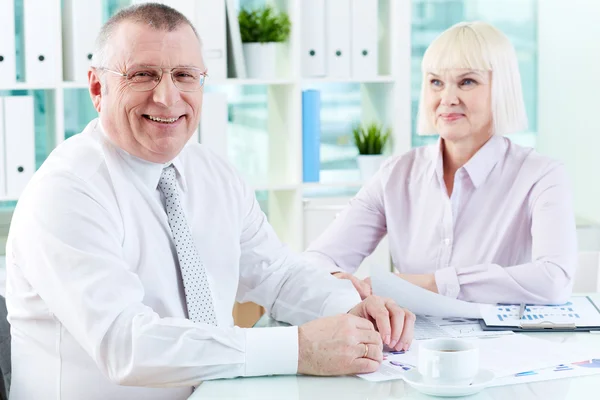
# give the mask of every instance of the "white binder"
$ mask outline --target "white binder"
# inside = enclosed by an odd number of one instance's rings
[[[349,78],[351,75],[351,0],[326,0],[325,18],[326,34],[326,56],[327,76],[334,78]]]
[[[228,60],[228,74],[227,72],[228,77],[234,77],[240,79],[245,79],[247,76],[244,56],[238,19],[238,11],[234,0],[226,0],[226,5],[228,40],[228,51],[230,56]]]
[[[60,29],[59,25],[60,17],[60,1],[38,0],[27,0],[22,3],[24,3],[24,12],[25,81],[29,83],[39,83],[46,84],[55,82],[61,79],[59,75]]]
[[[4,97],[5,143],[6,177],[7,196],[10,198],[18,198],[35,171],[35,137],[34,114],[34,101],[32,96],[10,96]]]
[[[324,77],[326,73],[325,42],[325,0],[302,0],[301,5],[301,60],[302,76],[307,77]]]
[[[63,0],[63,52],[64,79],[70,81],[87,82],[87,74],[92,58],[96,38],[102,26],[102,17],[103,13],[102,0],[86,0],[85,2],[78,0]]]
[[[5,142],[4,127],[5,123],[4,116],[4,104],[3,97],[0,97],[0,199],[6,197],[6,175],[5,152]]]
[[[9,86],[16,82],[16,58],[15,35],[15,21],[14,4],[13,0],[0,0],[0,82],[0,86]]]
[[[207,147],[223,158],[228,159],[227,135],[228,115],[228,109],[227,94],[222,92],[210,92],[204,94],[203,106],[200,124],[200,141],[202,145]]]
[[[196,14],[195,25],[203,44],[203,53],[210,81],[217,80],[223,80],[227,78],[227,43],[226,38],[227,34],[226,25],[226,13],[225,0],[198,0],[196,10]]]
[[[352,76],[357,78],[374,77],[378,75],[378,31],[379,27],[378,18],[378,2],[371,0],[352,0],[351,9],[351,41],[352,53],[351,58]]]

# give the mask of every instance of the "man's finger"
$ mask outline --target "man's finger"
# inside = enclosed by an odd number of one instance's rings
[[[414,336],[414,328],[416,317],[411,311],[405,310],[404,325],[402,333],[398,343],[395,347],[398,350],[408,350],[413,340]]]
[[[377,371],[381,363],[368,358],[357,358],[351,363],[350,370],[349,374],[354,374],[371,373]]]
[[[390,299],[386,299],[385,302],[386,307],[390,315],[391,331],[391,337],[389,345],[390,347],[395,348],[399,340],[404,329],[405,320],[405,316],[406,310],[397,305],[394,301]]]
[[[356,346],[358,350],[358,358],[367,358],[379,362],[383,360],[382,346],[375,344],[364,343],[360,343]]]
[[[382,342],[380,336],[378,332],[374,330],[371,331],[367,330],[359,330],[354,338],[358,343],[363,344],[370,344],[375,346],[382,347]],[[364,352],[364,345],[363,347],[363,354]]]
[[[381,298],[373,296],[366,300],[367,312],[371,318],[375,320],[378,330],[381,336],[382,340],[386,345],[390,344],[391,333],[390,316],[385,304]]]
[[[375,333],[375,328],[372,322],[365,318],[362,318],[352,314],[350,314],[350,317],[352,322],[356,328],[361,330],[374,331]]]

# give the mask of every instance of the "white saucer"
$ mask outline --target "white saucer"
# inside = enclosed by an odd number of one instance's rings
[[[470,395],[474,394],[488,387],[495,378],[494,373],[485,369],[481,369],[470,385],[437,385],[425,384],[422,379],[422,376],[416,368],[414,368],[404,373],[404,380],[411,386],[422,393],[434,396],[447,397],[454,397]]]

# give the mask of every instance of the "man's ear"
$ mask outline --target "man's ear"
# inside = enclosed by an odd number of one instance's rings
[[[101,104],[102,94],[107,90],[101,86],[102,84],[99,71],[95,68],[90,68],[88,72],[88,81],[90,97],[97,112],[100,113],[101,109]]]

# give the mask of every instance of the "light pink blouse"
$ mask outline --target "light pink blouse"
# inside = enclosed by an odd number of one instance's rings
[[[559,163],[528,148],[516,145],[503,136],[493,136],[455,175],[453,192],[449,198],[443,179],[443,169],[440,144],[417,148],[403,155],[394,157],[384,164],[375,177],[368,182],[332,224],[307,250],[306,256],[334,271],[339,270],[354,272],[387,232],[394,267],[400,272],[411,274],[434,273],[439,293],[451,297],[471,301],[491,303],[507,302],[554,303],[565,301],[571,292],[577,257],[576,229],[570,187],[565,168]]]

